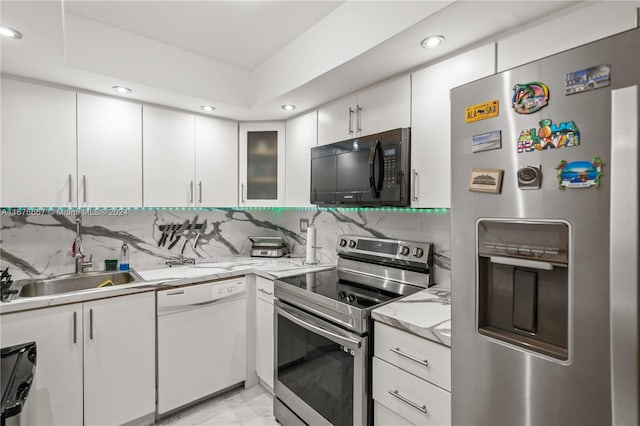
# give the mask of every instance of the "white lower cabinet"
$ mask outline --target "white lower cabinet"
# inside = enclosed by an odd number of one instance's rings
[[[374,424],[379,425],[451,425],[451,402],[450,385],[451,381],[450,356],[450,349],[441,345],[380,323],[375,322],[375,343],[373,363],[373,376]]]
[[[34,380],[21,420],[22,424],[71,426],[76,425],[114,425],[138,420],[142,417],[152,415],[155,409],[155,296],[153,292],[139,294],[16,313],[5,314],[0,317],[3,347],[33,341],[37,344],[37,359]]]
[[[267,385],[273,391],[274,381],[274,309],[273,305],[274,295],[274,285],[273,281],[260,277],[256,277],[256,287],[257,291],[256,308],[256,372],[262,383]]]

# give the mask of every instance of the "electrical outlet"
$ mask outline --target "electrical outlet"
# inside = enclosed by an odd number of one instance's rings
[[[306,232],[307,229],[309,225],[309,220],[307,219],[300,219],[300,232]]]

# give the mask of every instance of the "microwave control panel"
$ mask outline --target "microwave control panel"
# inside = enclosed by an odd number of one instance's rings
[[[400,157],[399,159],[400,151],[397,146],[393,146],[389,147],[385,147],[383,150],[384,168],[384,179],[383,188],[392,188],[396,185],[397,181],[398,171],[398,167],[400,163]]]

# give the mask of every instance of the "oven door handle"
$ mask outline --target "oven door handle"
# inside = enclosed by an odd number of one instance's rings
[[[274,305],[276,312],[280,315],[300,326],[305,329],[316,333],[323,337],[324,337],[335,342],[351,349],[359,349],[361,346],[361,342],[338,334],[319,326],[312,324],[295,314],[291,313],[280,306]]]

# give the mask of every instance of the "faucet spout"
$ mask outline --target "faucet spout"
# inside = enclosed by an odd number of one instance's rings
[[[76,214],[76,237],[74,240],[72,248],[72,255],[75,260],[75,273],[78,274],[86,272],[88,268],[92,268],[92,254],[88,262],[84,262],[85,255],[82,250],[81,225],[81,216],[78,214]]]

